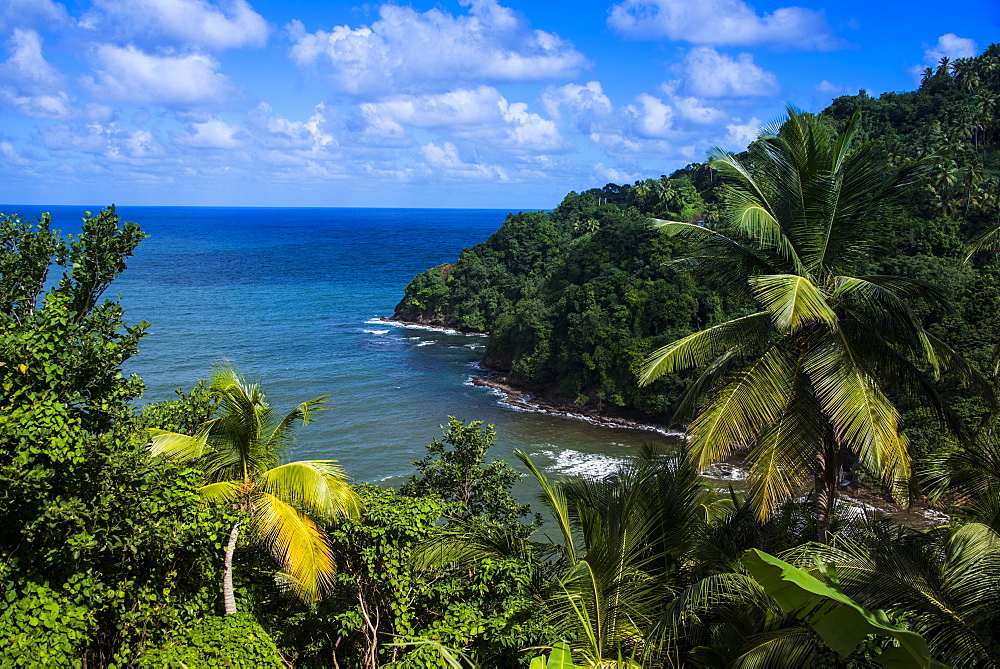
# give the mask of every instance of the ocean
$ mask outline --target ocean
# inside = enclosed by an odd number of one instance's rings
[[[106,296],[120,298],[129,323],[146,320],[152,324],[125,372],[141,375],[147,385],[142,404],[172,398],[176,388],[189,389],[219,361],[231,361],[247,376],[261,381],[275,406],[282,409],[321,395],[330,395],[330,409],[300,431],[291,458],[337,458],[354,480],[396,486],[415,471],[410,461],[421,458],[449,416],[494,424],[498,434],[491,456],[521,467],[510,455],[515,448],[527,451],[539,466],[553,474],[605,475],[646,441],[670,446],[672,439],[657,432],[603,427],[572,418],[505,407],[496,391],[471,384],[486,342],[485,337],[402,326],[378,320],[391,315],[409,280],[420,271],[456,259],[462,250],[482,242],[503,223],[508,210],[428,209],[118,207],[121,219],[135,221],[149,235]],[[86,206],[0,205],[0,211],[34,219],[45,210],[51,213],[54,227],[68,233],[77,231]],[[519,498],[531,495],[534,485],[523,481],[517,488]]]

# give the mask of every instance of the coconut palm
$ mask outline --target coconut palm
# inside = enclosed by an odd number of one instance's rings
[[[691,453],[702,469],[739,451],[748,451],[751,499],[761,520],[811,479],[816,494],[818,534],[825,542],[844,467],[855,463],[885,484],[895,499],[905,499],[911,475],[910,458],[894,396],[926,400],[953,431],[963,434],[962,423],[946,406],[920,368],[959,370],[968,381],[979,378],[951,349],[925,331],[908,303],[915,297],[944,303],[936,289],[919,281],[893,276],[856,274],[878,249],[878,216],[884,206],[903,195],[924,168],[925,161],[884,169],[871,144],[858,143],[859,119],[857,113],[836,136],[819,118],[790,109],[787,121],[752,144],[745,160],[715,149],[711,165],[727,180],[725,220],[718,227],[667,221],[657,223],[662,231],[703,242],[706,250],[684,262],[756,304],[756,311],[675,341],[649,355],[640,372],[640,384],[648,384],[665,373],[690,368],[705,368],[683,400],[678,419],[698,409],[687,430]]]
[[[211,378],[209,389],[218,399],[217,416],[195,435],[186,435],[158,430],[153,431],[151,453],[190,464],[203,472],[205,484],[199,489],[204,500],[224,503],[239,513],[239,518],[232,527],[225,555],[224,586],[224,604],[227,615],[236,612],[232,580],[232,558],[242,529],[267,547],[287,574],[299,595],[307,601],[314,601],[330,583],[335,571],[334,559],[322,529],[310,515],[325,519],[336,515],[357,516],[361,508],[360,499],[347,483],[347,477],[335,460],[313,460],[281,463],[282,457],[292,443],[296,425],[308,423],[325,402],[325,396],[304,402],[282,416],[273,409],[260,385],[248,381],[230,365],[217,367]]]
[[[549,544],[531,543],[518,536],[500,536],[495,528],[467,526],[435,539],[419,551],[416,564],[426,567],[450,563],[470,565],[499,554],[526,560],[537,559],[540,549],[552,568],[544,569],[555,577],[549,582],[538,582],[537,617],[551,629],[555,637],[569,642],[578,666],[625,669],[637,666],[635,659],[646,653],[646,634],[655,623],[663,602],[686,580],[690,561],[688,554],[701,524],[716,513],[714,496],[705,489],[687,457],[663,455],[652,448],[643,448],[634,462],[625,463],[605,479],[570,478],[548,479],[523,451],[514,452],[539,484],[539,499],[552,516],[552,526],[560,533],[560,541]]]

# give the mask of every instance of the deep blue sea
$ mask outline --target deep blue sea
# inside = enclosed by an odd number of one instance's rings
[[[577,419],[516,410],[502,405],[494,391],[470,384],[486,341],[483,337],[404,327],[377,320],[391,314],[409,280],[420,271],[455,259],[463,249],[483,241],[503,223],[507,210],[293,208],[118,207],[120,217],[138,223],[149,235],[107,295],[119,295],[129,323],[144,319],[152,324],[138,354],[124,370],[140,374],[147,384],[142,403],[171,398],[175,388],[190,389],[219,360],[230,360],[246,375],[262,381],[276,408],[290,408],[304,399],[330,394],[330,410],[300,431],[293,458],[336,458],[356,480],[394,484],[414,471],[410,461],[420,458],[449,416],[495,424],[498,434],[493,456],[510,461],[513,448],[525,449],[541,467],[553,472],[602,474],[645,441],[666,442],[667,438],[654,432],[599,427]],[[85,206],[0,206],[1,211],[34,219],[43,211],[51,212],[55,229],[77,232]]]

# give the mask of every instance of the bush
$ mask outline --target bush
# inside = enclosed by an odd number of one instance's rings
[[[23,587],[20,594],[13,588],[7,589],[4,599],[0,601],[0,667],[73,667],[80,666],[81,649],[87,645],[90,634],[95,626],[92,613],[86,608],[75,604],[62,594],[46,586],[31,583]]]
[[[159,647],[147,652],[139,660],[136,666],[178,669],[189,667],[229,667],[236,668],[285,667],[274,641],[252,616],[242,614],[225,616],[211,616],[188,628],[177,632]]]

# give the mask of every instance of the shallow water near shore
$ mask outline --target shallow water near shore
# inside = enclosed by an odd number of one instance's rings
[[[287,209],[177,207],[118,207],[121,219],[136,221],[149,236],[109,292],[120,294],[128,322],[150,321],[150,330],[125,371],[140,374],[147,384],[142,403],[171,398],[175,388],[190,389],[219,359],[230,359],[247,375],[262,381],[277,408],[291,407],[305,399],[330,394],[330,410],[302,430],[292,458],[338,458],[355,480],[395,485],[414,472],[411,461],[420,458],[449,416],[495,424],[498,434],[493,456],[511,462],[513,449],[523,449],[550,473],[604,475],[646,441],[671,447],[673,440],[655,432],[601,427],[571,418],[528,412],[504,406],[498,392],[470,384],[485,344],[484,337],[401,326],[378,320],[391,314],[409,280],[420,271],[457,258],[462,249],[483,241],[503,223],[507,210]],[[43,211],[52,212],[53,228],[76,232],[84,210],[98,211],[99,207],[1,206],[0,210],[34,219]],[[522,481],[518,495],[527,498],[535,487]]]

